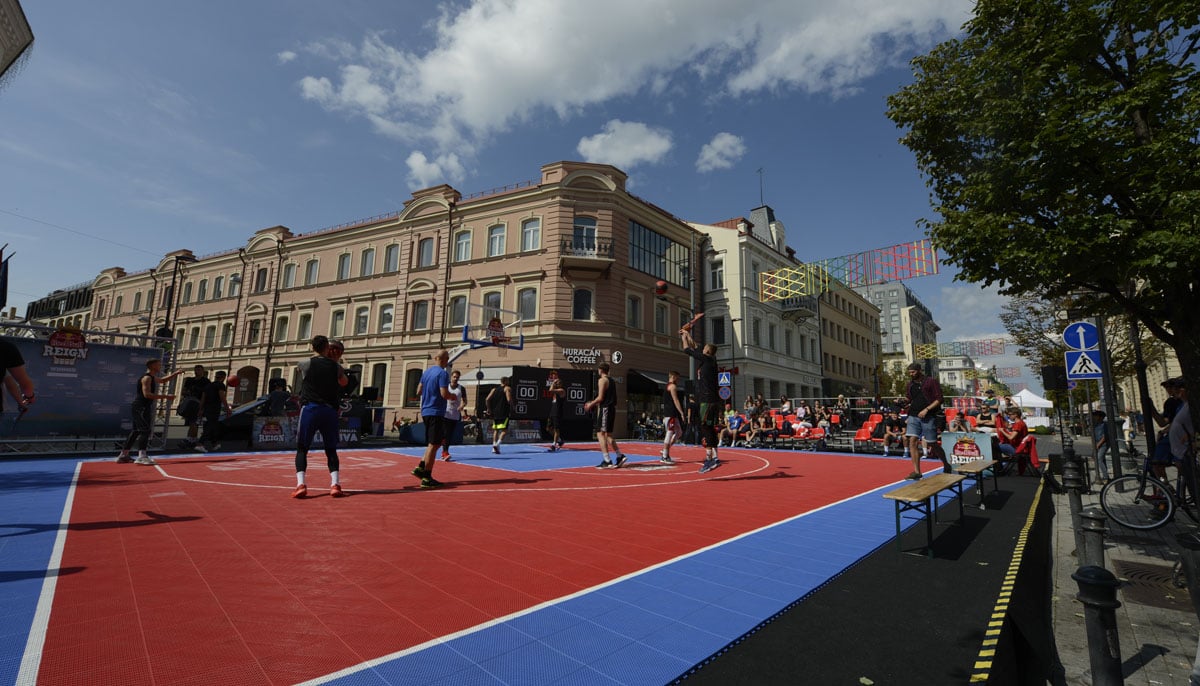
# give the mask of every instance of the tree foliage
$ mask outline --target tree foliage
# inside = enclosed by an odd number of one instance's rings
[[[1197,72],[1197,48],[1200,43],[1200,3],[1171,1],[980,0],[961,37],[946,42],[913,61],[915,81],[889,98],[889,117],[907,131],[902,139],[926,177],[937,218],[925,222],[931,238],[966,281],[1000,285],[1006,295],[1036,294],[1054,298],[1089,292],[1099,311],[1123,310],[1176,350],[1186,375],[1200,381],[1200,313],[1195,306],[1200,280],[1200,82]]]

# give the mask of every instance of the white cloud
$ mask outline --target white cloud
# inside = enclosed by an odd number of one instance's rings
[[[746,148],[742,138],[727,132],[722,132],[715,135],[711,141],[703,146],[696,162],[697,171],[703,173],[719,169],[729,169],[745,155]]]
[[[563,119],[620,96],[663,94],[685,79],[702,79],[717,98],[788,89],[837,95],[854,91],[858,83],[883,68],[904,63],[914,52],[928,47],[957,29],[970,13],[971,5],[960,0],[853,0],[831,3],[821,0],[747,0],[738,4],[719,0],[613,0],[603,3],[576,3],[553,0],[471,0],[465,8],[447,9],[431,27],[432,48],[414,51],[386,43],[383,33],[369,33],[357,45],[331,39],[311,44],[304,49],[337,65],[336,74],[308,75],[300,82],[302,95],[328,109],[373,116],[376,131],[416,144],[432,143],[440,152],[465,150],[533,116],[552,113]]]
[[[437,156],[433,159],[429,159],[422,151],[413,151],[405,161],[409,169],[408,180],[411,188],[415,189],[426,188],[446,182],[453,183],[461,182],[465,176],[465,170],[457,155],[452,153]]]
[[[286,64],[296,59],[298,54],[293,51],[287,50],[279,52],[276,56],[279,64]]]
[[[614,119],[606,123],[601,133],[581,139],[576,149],[583,157],[585,161],[608,164],[627,170],[641,163],[657,163],[671,150],[672,138],[670,132],[662,129],[656,129],[639,122],[626,122]]]

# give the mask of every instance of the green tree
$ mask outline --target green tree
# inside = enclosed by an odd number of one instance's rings
[[[1200,275],[1200,95],[1196,52],[1200,42],[1200,3],[1171,1],[980,0],[962,35],[914,60],[914,82],[889,98],[888,116],[906,131],[902,139],[926,177],[937,218],[925,221],[928,232],[945,257],[960,268],[959,280],[1000,285],[1002,294],[1083,298],[1097,312],[1124,311],[1173,349],[1193,387],[1200,381],[1200,308],[1196,307]]]

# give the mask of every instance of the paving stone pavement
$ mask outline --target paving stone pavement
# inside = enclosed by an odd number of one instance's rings
[[[1196,531],[1196,524],[1179,514],[1174,521],[1154,531],[1129,531],[1108,519],[1105,540],[1105,567],[1123,581],[1117,598],[1120,603],[1116,616],[1125,684],[1187,686],[1200,639],[1200,625],[1187,588],[1174,585],[1172,576],[1181,549],[1175,535]],[[1053,495],[1056,514],[1053,541],[1055,560],[1052,601],[1055,640],[1065,676],[1063,683],[1071,686],[1092,684],[1083,605],[1076,598],[1080,588],[1071,576],[1079,566],[1068,495]],[[1098,485],[1082,497],[1083,509],[1100,508]],[[1180,571],[1179,582],[1186,584]]]

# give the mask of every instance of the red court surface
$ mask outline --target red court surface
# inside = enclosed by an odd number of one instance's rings
[[[284,454],[238,454],[160,460],[156,468],[93,461],[82,464],[60,568],[83,570],[58,577],[46,632],[38,684],[285,684],[312,680],[552,601],[902,479],[912,468],[907,460],[778,451],[722,450],[723,466],[709,474],[697,474],[700,448],[675,448],[676,467],[659,465],[653,446],[630,446],[655,456],[616,471],[587,468],[515,472],[455,462],[437,464],[435,475],[447,488],[423,492],[409,473],[415,459],[388,451],[354,450],[342,454],[342,482],[350,497],[329,498],[323,455],[310,455],[309,499],[291,500],[292,457]]]

